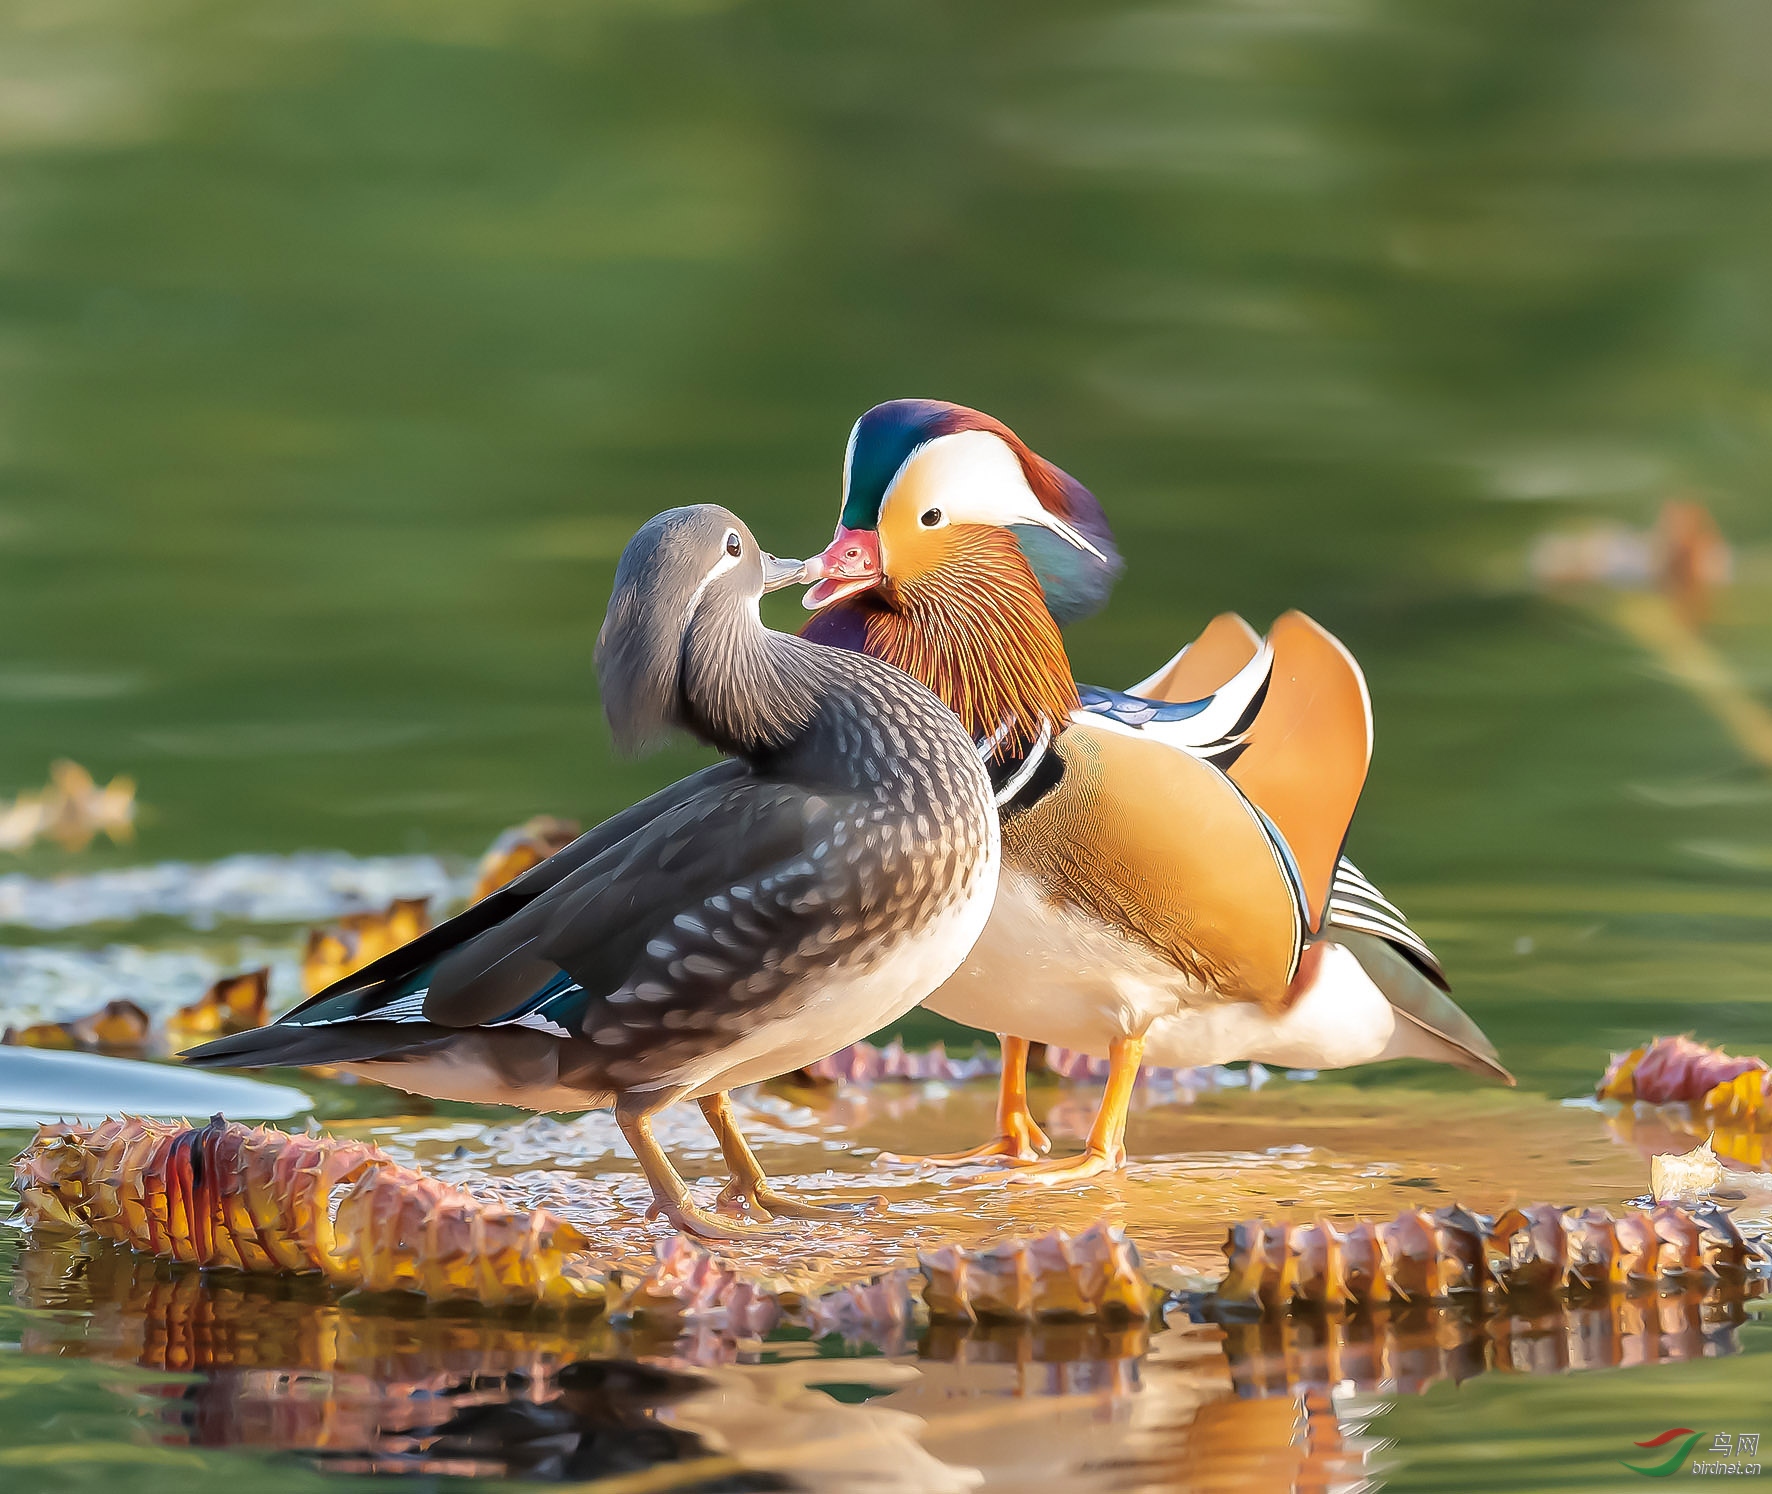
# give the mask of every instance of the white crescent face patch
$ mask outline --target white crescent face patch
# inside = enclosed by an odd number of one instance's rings
[[[888,485],[881,506],[882,516],[890,505],[914,504],[920,512],[940,509],[939,525],[976,523],[996,526],[1031,525],[1048,529],[1075,547],[1106,561],[1100,550],[1068,522],[1044,508],[1028,482],[1020,461],[1009,445],[991,431],[972,430],[940,436],[916,448]]]
[[[683,626],[685,631],[708,587],[720,576],[736,568],[744,557],[744,538],[737,529],[729,528],[726,532],[720,557],[699,582],[690,597],[684,611]],[[739,543],[738,553],[732,553],[728,546],[735,538]]]

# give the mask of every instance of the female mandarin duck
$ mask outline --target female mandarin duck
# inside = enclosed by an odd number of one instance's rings
[[[1005,1061],[996,1140],[945,1162],[994,1156],[1029,1165],[1049,1146],[1027,1109],[1025,1073],[1029,1039],[1110,1057],[1108,1089],[1081,1158],[1027,1166],[1043,1182],[1088,1175],[1123,1165],[1126,1107],[1141,1060],[1184,1066],[1245,1059],[1323,1069],[1401,1057],[1430,1058],[1512,1082],[1485,1036],[1451,1000],[1432,951],[1340,852],[1370,761],[1371,717],[1363,676],[1345,648],[1300,612],[1280,617],[1266,642],[1228,613],[1130,693],[1076,685],[1057,628],[1103,605],[1121,564],[1094,496],[987,415],[943,402],[901,400],[875,407],[855,425],[845,460],[842,518],[831,546],[807,566],[808,636],[894,662],[936,690],[993,755],[1006,862],[995,913],[969,960],[927,1003],[940,1014],[1003,1034]]]
[[[675,509],[647,523],[623,553],[596,654],[606,712],[619,745],[640,747],[678,726],[730,756],[617,816],[467,911],[330,988],[269,1026],[200,1046],[184,1056],[202,1065],[337,1064],[416,1094],[553,1111],[611,1106],[653,1189],[656,1209],[682,1230],[709,1236],[749,1232],[699,1209],[651,1134],[650,1116],[679,1099],[700,1099],[734,1178],[722,1201],[756,1200],[772,1211],[824,1218],[827,1214],[774,1194],[734,1126],[724,1091],[814,1062],[902,1015],[956,970],[984,925],[994,898],[1001,852],[991,782],[972,741],[949,710],[912,678],[873,659],[767,630],[757,617],[760,594],[797,578],[801,566],[764,556],[743,524],[720,507]]]

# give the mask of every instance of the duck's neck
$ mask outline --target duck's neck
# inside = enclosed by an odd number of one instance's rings
[[[803,734],[817,713],[824,686],[814,660],[799,639],[764,628],[753,614],[718,614],[706,620],[698,613],[683,638],[679,710],[682,725],[698,738],[727,755],[752,759],[779,751]]]
[[[869,593],[828,610],[856,609],[849,617],[821,615],[807,635],[829,642],[847,642],[917,678],[952,708],[975,738],[989,739],[1009,724],[996,756],[1006,757],[1036,741],[1044,728],[1060,729],[1078,703],[1070,662],[1038,582],[1011,537],[999,529],[967,525],[955,531],[952,551],[941,566],[911,581],[889,581],[881,593]]]

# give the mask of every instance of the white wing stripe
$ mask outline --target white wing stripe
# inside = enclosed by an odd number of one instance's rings
[[[539,1031],[561,1038],[569,1038],[573,1036],[566,1028],[537,1012],[528,1012],[516,1018],[492,1025],[497,1026],[521,1026]]]
[[[319,1026],[361,1021],[424,1022],[423,1006],[429,990],[425,987],[401,997],[383,1006],[359,1013],[333,1017],[315,1018],[287,1024],[293,1026]]]
[[[1419,938],[1405,922],[1375,909],[1341,899],[1331,898],[1330,909],[1332,914],[1341,913],[1353,918],[1358,918],[1389,929],[1400,936],[1412,939]]]
[[[1178,722],[1153,723],[1145,729],[1178,747],[1206,747],[1228,742],[1238,735],[1237,728],[1247,713],[1251,703],[1268,681],[1274,662],[1273,650],[1265,641],[1253,658],[1229,681],[1212,696],[1210,704],[1197,715]]]
[[[1427,949],[1419,936],[1407,927],[1388,920],[1374,918],[1357,910],[1352,910],[1332,904],[1330,923],[1338,927],[1358,929],[1380,935],[1394,942],[1405,944],[1412,948]]]
[[[520,1025],[550,1032],[559,1036],[568,1037],[572,1035],[561,1025],[544,1016],[538,1008],[530,1008],[496,1022],[483,1024],[488,1027],[498,1027]],[[584,989],[579,984],[575,983],[547,994],[546,1001],[551,1001]]]
[[[1377,936],[1420,958],[1430,972],[1440,973],[1441,967],[1432,950],[1408,923],[1403,912],[1385,897],[1345,856],[1338,863],[1332,883],[1328,923],[1333,925]],[[1443,973],[1436,976],[1443,981]]]
[[[1241,729],[1254,701],[1269,682],[1274,662],[1273,649],[1265,641],[1252,659],[1209,699],[1210,703],[1194,716],[1174,721],[1148,721],[1135,726],[1114,720],[1111,716],[1086,710],[1073,713],[1073,720],[1139,738],[1152,739],[1210,762],[1214,756],[1241,744],[1244,734]],[[1138,697],[1139,686],[1125,693]]]
[[[1389,920],[1381,920],[1332,904],[1329,921],[1330,926],[1374,935],[1407,950],[1417,953],[1437,969],[1439,963],[1430,948],[1409,928]]]

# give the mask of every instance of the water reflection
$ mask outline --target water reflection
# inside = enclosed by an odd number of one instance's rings
[[[1686,1105],[1628,1105],[1606,1115],[1607,1128],[1612,1135],[1647,1158],[1666,1153],[1687,1151],[1708,1138],[1712,1150],[1729,1168],[1762,1173],[1772,1166],[1767,1149],[1772,1133],[1744,1126],[1715,1125]]]
[[[1219,1479],[1295,1488],[1356,1475],[1369,1448],[1349,1396],[1411,1396],[1485,1375],[1550,1375],[1734,1356],[1750,1300],[1719,1288],[1621,1294],[1587,1300],[1407,1307],[1341,1316],[1301,1312],[1262,1322],[1210,1322],[1201,1304],[1176,1304],[1163,1328],[1072,1322],[970,1329],[945,1325],[881,1340],[744,1339],[713,1329],[636,1331],[529,1315],[429,1311],[389,1299],[338,1299],[317,1282],[192,1272],[97,1246],[23,1249],[15,1273],[14,1301],[26,1311],[18,1346],[26,1355],[89,1360],[199,1377],[149,1387],[154,1435],[163,1445],[298,1453],[322,1470],[581,1481],[652,1469],[659,1490],[1027,1488],[1026,1469],[1067,1470],[1075,1488],[1210,1487]]]
[[[660,1419],[662,1412],[707,1390],[705,1377],[619,1360],[581,1360],[537,1382],[522,1372],[460,1382],[413,1404],[412,1424],[400,1429],[383,1424],[359,1442],[317,1449],[321,1467],[340,1472],[500,1476],[551,1481],[580,1481],[671,1465],[690,1465],[680,1486],[707,1491],[760,1491],[792,1488],[790,1481],[770,1472],[737,1468],[714,1473],[710,1465],[724,1462],[703,1436]],[[203,1441],[205,1402],[219,1402],[227,1415],[242,1388],[224,1374],[186,1394],[190,1407],[180,1418]]]
[[[1439,1381],[1460,1383],[1483,1373],[1555,1374],[1721,1357],[1741,1352],[1737,1330],[1750,1320],[1746,1293],[1697,1287],[1676,1291],[1646,1291],[1565,1302],[1553,1299],[1503,1305],[1492,1311],[1470,1306],[1408,1306],[1381,1313],[1347,1315],[1297,1313],[1275,1320],[1225,1325],[1225,1354],[1239,1395],[1262,1397],[1336,1388],[1417,1395]]]

